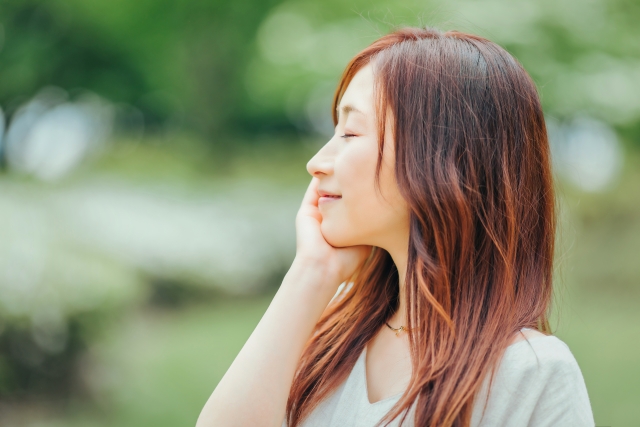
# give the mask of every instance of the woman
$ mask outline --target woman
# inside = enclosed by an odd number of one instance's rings
[[[566,344],[550,334],[547,315],[552,291],[552,266],[555,228],[554,197],[546,128],[536,87],[522,67],[505,50],[481,37],[453,31],[444,33],[428,28],[405,28],[380,38],[356,56],[346,68],[335,94],[333,109],[335,134],[306,166],[312,177],[296,219],[297,251],[295,259],[271,305],[206,404],[197,423],[201,426],[370,426],[378,425],[432,426],[594,426],[591,408],[581,371]]]

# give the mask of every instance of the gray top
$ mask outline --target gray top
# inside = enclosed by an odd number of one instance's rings
[[[558,426],[569,427],[593,427],[595,424],[584,380],[577,362],[566,344],[555,336],[537,336],[513,344],[507,348],[494,379],[490,394],[487,400],[488,378],[484,383],[477,397],[472,416],[471,427],[519,427],[523,426],[534,427]],[[301,427],[373,427],[392,407],[401,398],[402,392],[372,404],[368,400],[365,369],[366,346],[347,379],[330,395],[302,422]],[[413,427],[414,405],[402,427]],[[399,427],[400,416],[388,426]],[[482,412],[485,401],[487,405],[483,416]],[[285,419],[281,427],[288,427]]]

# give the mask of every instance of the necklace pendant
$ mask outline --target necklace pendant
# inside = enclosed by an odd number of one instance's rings
[[[400,333],[404,331],[405,332],[409,332],[409,329],[405,327],[402,325],[398,328],[394,328],[387,322],[385,322],[386,326],[394,332],[396,336],[400,336]]]

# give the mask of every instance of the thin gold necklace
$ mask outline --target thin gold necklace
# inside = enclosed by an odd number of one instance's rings
[[[404,331],[405,332],[410,332],[410,329],[406,327],[401,325],[399,328],[394,328],[391,326],[385,321],[386,326],[390,328],[391,330],[395,332],[396,336],[399,336],[400,333]]]

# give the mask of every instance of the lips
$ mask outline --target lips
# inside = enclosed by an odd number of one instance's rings
[[[320,197],[328,197],[337,198],[341,198],[341,195],[333,193],[328,192],[323,190],[318,190],[318,193]]]
[[[322,190],[318,190],[319,197],[318,202],[320,204],[324,204],[328,202],[331,202],[336,201],[341,199],[341,195],[340,195]]]

